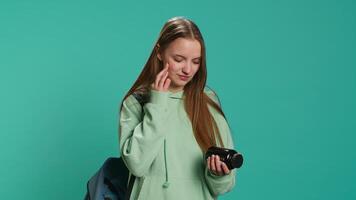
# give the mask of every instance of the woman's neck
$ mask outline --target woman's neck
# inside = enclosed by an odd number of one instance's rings
[[[184,90],[184,88],[182,87],[180,88],[169,88],[168,90],[173,93],[180,92]]]

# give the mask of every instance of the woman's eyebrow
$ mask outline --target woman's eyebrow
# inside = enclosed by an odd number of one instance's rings
[[[179,56],[185,58],[187,58],[185,56],[178,54],[174,54],[174,56]],[[192,59],[200,59],[202,57],[200,56],[198,57]]]

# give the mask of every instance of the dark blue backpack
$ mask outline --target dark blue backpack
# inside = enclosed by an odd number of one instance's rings
[[[87,200],[125,200],[129,198],[132,188],[134,181],[134,175],[131,176],[129,186],[128,184],[129,172],[126,166],[121,157],[111,157],[106,160],[102,166],[87,183],[87,192],[84,199]]]
[[[130,173],[127,167],[121,157],[109,157],[100,168],[87,182],[87,191],[84,200],[129,200],[135,179],[136,177]],[[143,95],[132,93],[142,107],[146,100]]]

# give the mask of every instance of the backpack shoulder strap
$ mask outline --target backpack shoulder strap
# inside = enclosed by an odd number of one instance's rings
[[[133,94],[132,92],[132,94],[140,104],[142,106],[143,108],[143,106],[148,100],[148,99],[147,95],[145,95],[141,93],[134,92]]]
[[[129,171],[128,184],[127,189],[125,197],[125,200],[129,200],[129,198],[130,198],[134,183],[136,177],[130,172]],[[145,94],[139,93],[134,92],[133,95],[140,104],[142,108],[147,101],[147,96],[143,95]]]

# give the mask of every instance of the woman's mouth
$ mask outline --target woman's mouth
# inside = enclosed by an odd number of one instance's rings
[[[185,76],[177,75],[179,76],[181,80],[186,81],[189,79],[189,76]]]

